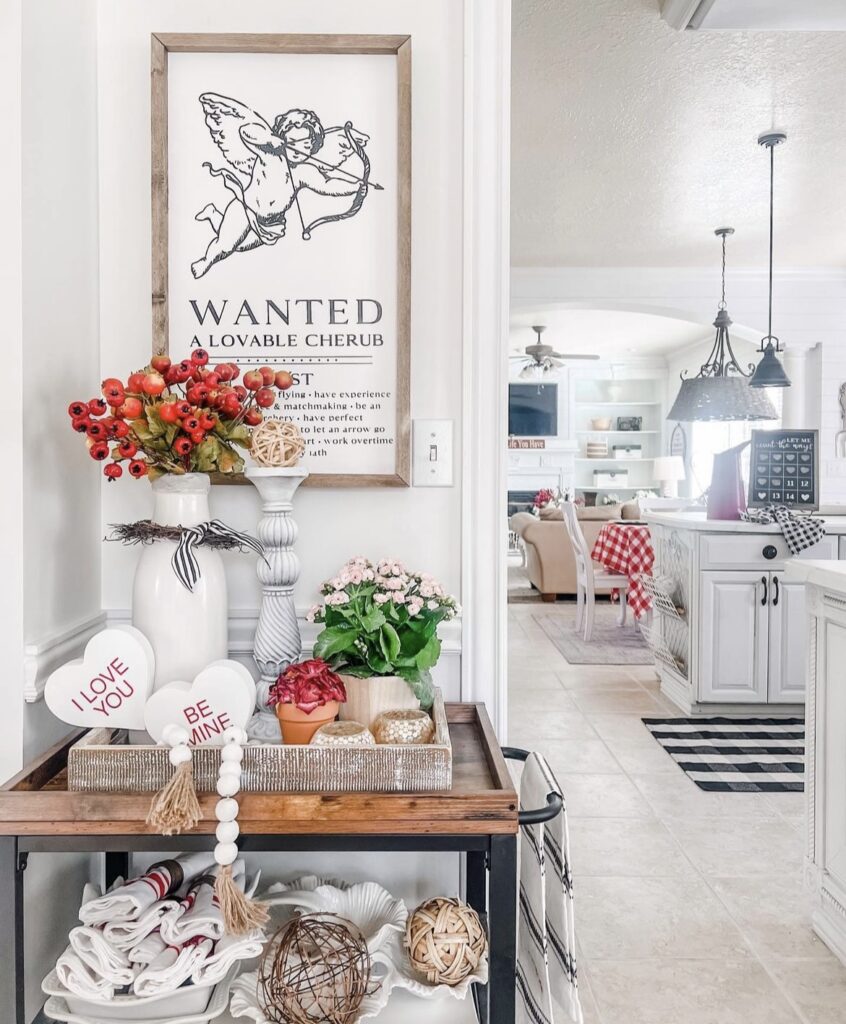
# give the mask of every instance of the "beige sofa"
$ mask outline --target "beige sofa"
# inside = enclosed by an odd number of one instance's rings
[[[574,558],[563,518],[539,518],[530,513],[520,512],[510,518],[510,529],[520,536],[525,551],[527,575],[531,583],[540,593],[544,601],[554,601],[557,594],[574,595],[576,591],[576,574]],[[604,522],[615,519],[639,519],[640,511],[636,501],[620,505],[579,508],[578,517],[589,549],[591,549]],[[561,516],[560,510],[555,511]]]

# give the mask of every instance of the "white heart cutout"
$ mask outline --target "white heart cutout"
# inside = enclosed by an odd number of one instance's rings
[[[224,659],[208,664],[191,683],[179,680],[159,688],[147,701],[144,716],[146,729],[157,743],[163,743],[163,731],[170,725],[180,725],[189,731],[189,746],[223,745],[223,734],[228,727],[235,726],[245,729],[255,709],[256,687],[253,677],[245,666],[233,660]]]
[[[47,680],[44,695],[47,706],[58,719],[75,726],[100,727],[140,730],[144,728],[145,705],[152,689],[155,666],[153,650],[146,636],[132,626],[116,626],[100,631],[88,641],[82,658],[71,661],[56,669]]]

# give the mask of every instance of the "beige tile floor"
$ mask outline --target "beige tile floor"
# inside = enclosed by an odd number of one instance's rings
[[[801,877],[803,797],[797,794],[713,794],[700,791],[656,744],[640,721],[641,716],[679,713],[660,694],[651,667],[570,666],[533,619],[534,612],[574,619],[572,604],[554,605],[513,604],[509,606],[509,743],[543,751],[562,785],[567,801],[575,882],[580,981],[586,1024],[846,1024],[846,970],[811,931]]]

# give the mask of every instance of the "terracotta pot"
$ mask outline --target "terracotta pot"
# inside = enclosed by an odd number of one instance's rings
[[[418,709],[420,704],[407,682],[399,676],[375,676],[367,678],[360,678],[340,673],[347,695],[347,700],[341,707],[340,716],[341,720],[351,720],[360,722],[371,730],[377,718],[386,711],[399,710]]]
[[[282,734],[283,742],[288,745],[305,745],[309,744],[314,733],[323,725],[334,720],[338,715],[339,703],[335,701],[329,701],[325,705],[316,707],[311,713],[306,713],[293,704],[276,704],[276,712]]]

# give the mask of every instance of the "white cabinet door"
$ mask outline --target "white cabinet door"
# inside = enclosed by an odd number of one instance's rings
[[[714,702],[767,702],[769,574],[746,571],[715,571],[701,573],[701,623],[699,647],[700,681],[698,700]]]
[[[808,624],[806,614],[805,587],[803,583],[784,583],[784,573],[776,572],[770,574],[770,601],[768,634],[769,654],[768,700],[774,703],[804,702],[806,685]]]

